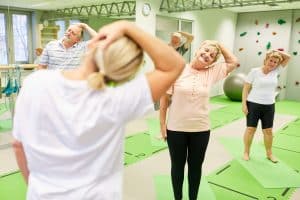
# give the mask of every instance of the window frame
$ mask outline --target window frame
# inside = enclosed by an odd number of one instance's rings
[[[31,63],[33,61],[32,56],[33,58],[33,54],[32,47],[33,49],[32,36],[32,28],[31,30],[32,24],[32,12],[12,9],[4,9],[0,8],[0,13],[4,14],[5,26],[5,37],[7,52],[7,64],[18,64],[21,62],[16,62],[15,59],[15,54],[13,28],[13,23],[12,25],[13,19],[13,15],[26,15],[27,17],[27,34],[28,41],[27,39],[28,44],[27,48],[28,54],[28,60],[23,62],[27,63]]]

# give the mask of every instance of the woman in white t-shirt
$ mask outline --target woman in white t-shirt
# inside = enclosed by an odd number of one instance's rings
[[[276,50],[272,50],[266,54],[263,66],[258,68],[253,68],[249,73],[245,81],[242,97],[242,109],[247,118],[247,127],[244,136],[244,153],[243,157],[247,162],[249,159],[250,149],[254,134],[256,130],[257,126],[259,120],[261,120],[263,135],[264,133],[264,141],[266,152],[267,159],[275,163],[277,162],[272,153],[272,145],[273,137],[272,130],[274,118],[275,108],[275,101],[276,89],[278,81],[278,75],[280,70],[279,66],[285,67],[291,57],[284,52]]]
[[[28,186],[27,195],[27,200],[64,200],[68,199],[93,200],[122,200],[122,183],[124,128],[126,122],[139,117],[153,109],[153,102],[158,100],[178,77],[183,69],[184,61],[178,53],[163,42],[138,28],[133,22],[119,21],[112,24],[104,26],[91,41],[87,52],[79,68],[68,70],[38,70],[27,77],[17,99],[14,119],[13,134],[15,140],[13,144],[18,164]],[[134,77],[143,59],[143,49],[154,62],[155,69],[151,72]]]
[[[182,199],[182,187],[184,176],[184,168],[187,161],[188,166],[189,200],[196,200],[198,195],[198,191],[201,178],[201,169],[209,139],[210,134],[209,111],[209,96],[211,87],[217,82],[227,76],[230,72],[236,68],[238,64],[237,59],[232,53],[219,43],[214,41],[205,41],[196,52],[195,56],[192,60],[185,68],[180,76],[165,96],[162,97],[160,103],[160,120],[162,137],[166,139],[168,144],[171,161],[171,176],[174,195],[176,200]],[[223,55],[225,62],[219,63],[215,63],[220,55]],[[172,97],[172,103],[169,105],[171,95]],[[167,112],[168,108],[168,120],[166,120]]]

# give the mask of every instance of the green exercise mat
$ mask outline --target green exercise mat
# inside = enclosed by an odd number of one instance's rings
[[[164,147],[160,147],[154,146],[151,143],[150,135],[146,133],[140,133],[133,135],[126,138],[125,143],[125,165],[131,164],[144,159],[152,155],[153,154],[165,149]]]
[[[245,161],[242,159],[243,151],[243,142],[241,138],[228,137],[224,137],[219,139],[220,141],[236,160],[260,183],[263,187],[268,188],[275,188],[296,187],[300,187],[300,174],[288,166],[282,161],[280,161],[277,163],[273,163],[266,158],[264,146],[257,144],[253,143],[251,149],[250,161]]]
[[[283,134],[293,136],[300,137],[300,124],[297,124],[293,122],[290,123],[285,127],[277,132],[280,134]]]
[[[11,130],[12,128],[12,120],[10,119],[6,119],[8,120],[1,120],[0,123],[0,134],[2,132],[6,132]]]
[[[215,129],[230,123],[243,117],[244,116],[235,113],[231,113],[225,112],[218,110],[213,110],[215,111],[211,111],[210,113],[211,129]]]
[[[150,134],[151,143],[153,146],[164,147],[162,148],[167,148],[167,143],[161,138],[160,127],[160,123],[159,119],[155,118],[148,118],[147,120],[148,130],[149,135]]]
[[[154,177],[154,180],[156,192],[156,200],[172,200],[174,199],[172,185],[171,181],[171,177],[168,175],[159,175]],[[207,179],[203,176],[202,176],[199,190],[198,195],[198,199],[210,200],[214,200],[216,199],[214,194],[206,180]],[[183,187],[183,200],[188,200],[188,188],[187,177],[185,177]]]
[[[8,111],[8,110],[5,104],[0,104],[0,115],[1,115]]]
[[[275,107],[276,105],[276,113],[286,114],[293,115],[300,117],[300,102],[295,101],[291,101],[286,100],[282,101],[276,102]]]
[[[300,172],[300,153],[298,153],[286,150],[273,147],[273,152],[276,157],[288,165],[288,166],[297,171]]]
[[[8,175],[2,176],[0,178],[0,199],[3,200],[25,200],[26,198],[26,190],[27,190],[25,182],[20,172],[16,172],[18,173],[13,173]]]
[[[275,147],[292,151],[299,153],[300,153],[300,137],[297,137],[284,134],[276,134],[276,135],[273,140],[273,147]]]
[[[288,200],[292,194],[296,190],[292,188],[263,188],[251,174],[236,160],[231,161],[214,172],[209,174],[206,178],[216,197],[216,199],[221,200],[266,200],[270,199],[283,200]]]

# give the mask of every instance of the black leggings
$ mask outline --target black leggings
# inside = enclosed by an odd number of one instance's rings
[[[182,189],[184,177],[184,167],[187,160],[188,166],[188,174],[189,196],[189,200],[196,200],[197,198],[201,177],[202,164],[204,159],[207,146],[209,141],[210,131],[196,132],[184,132],[167,130],[167,141],[169,149],[171,161],[171,174],[174,196],[176,200],[182,200]]]

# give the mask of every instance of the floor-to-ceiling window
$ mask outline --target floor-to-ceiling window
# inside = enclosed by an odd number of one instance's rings
[[[8,64],[19,63],[30,63],[32,42],[31,37],[31,16],[30,12],[17,11],[11,10],[0,10],[0,47],[1,45],[0,52],[0,64],[4,64],[4,65]]]

